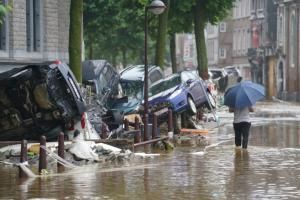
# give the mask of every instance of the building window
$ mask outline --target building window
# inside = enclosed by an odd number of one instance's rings
[[[8,25],[7,20],[8,22],[8,17],[6,16],[5,15],[2,19],[2,24],[0,24],[0,50],[2,51],[6,51],[7,49],[7,45],[8,47],[7,43],[8,35],[7,28],[8,30]],[[0,1],[3,5],[7,5],[7,1],[9,0],[4,0]]]
[[[295,67],[296,62],[297,58],[296,55],[296,51],[297,45],[295,41],[297,41],[297,37],[296,30],[297,25],[296,20],[295,13],[294,11],[291,15],[290,22],[290,28],[291,26],[289,44],[290,53],[289,51],[290,57],[290,65],[291,67]]]
[[[226,49],[224,48],[220,48],[219,52],[219,56],[221,59],[225,59],[226,57]]]
[[[207,45],[208,52],[207,50],[208,54],[208,59],[209,61],[213,61],[214,59],[214,41],[212,40],[208,40],[208,47]]]
[[[279,42],[279,46],[282,46],[283,42],[282,44],[283,38],[282,39],[283,35],[283,19],[282,14],[279,19],[279,23],[278,36],[279,40],[278,38]]]
[[[251,3],[251,11],[254,11],[256,8],[256,0],[252,0]]]
[[[241,30],[238,31],[238,37],[237,35],[238,39],[238,45],[237,50],[238,48],[238,52],[239,54],[242,48],[242,39]]]
[[[225,22],[221,22],[220,25],[220,32],[226,32],[226,23]]]
[[[41,47],[41,28],[40,30],[41,24],[41,16],[40,18],[41,11],[40,0],[26,0],[26,29],[27,37],[26,35],[27,43],[27,51],[30,52],[36,52],[40,51]]]
[[[236,51],[237,47],[236,43],[237,45],[237,39],[236,34],[237,36],[236,30],[234,30],[233,35],[233,50]]]

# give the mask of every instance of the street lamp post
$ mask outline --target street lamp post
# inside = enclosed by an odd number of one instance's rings
[[[148,113],[148,67],[147,52],[148,46],[147,42],[148,38],[148,11],[149,11],[156,15],[163,13],[166,7],[164,3],[162,1],[158,0],[153,0],[150,5],[146,6],[145,9],[144,32],[145,30],[144,47],[144,62],[145,66],[144,78],[144,134],[145,138],[148,138],[148,122],[149,118]]]

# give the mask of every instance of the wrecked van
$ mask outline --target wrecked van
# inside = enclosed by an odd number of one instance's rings
[[[78,86],[75,78],[67,64],[59,62],[51,63],[35,64],[9,70],[0,74],[0,140],[20,140],[22,139],[35,140],[39,139],[41,135],[45,135],[48,140],[56,140],[58,134],[62,131],[68,130],[70,125],[79,121],[86,108],[85,103]]]
[[[112,107],[116,104],[129,102],[127,96],[123,96],[121,86],[119,83],[120,76],[116,69],[106,60],[87,60],[82,62],[82,80],[85,87],[89,87],[91,91],[87,101],[89,106],[88,112],[90,121],[96,130],[100,133],[103,122],[108,125],[109,129],[113,129],[117,128],[123,121],[123,111]]]
[[[141,105],[144,98],[144,76],[145,66],[143,65],[130,65],[120,72],[120,83],[122,87],[122,89],[124,93],[128,98],[128,102],[126,103],[118,103],[113,105],[114,108],[123,111],[125,115],[128,114],[138,113],[141,112]],[[159,66],[153,65],[149,65],[148,68],[148,83],[149,87],[154,83],[159,80],[164,78],[164,74],[160,68]]]

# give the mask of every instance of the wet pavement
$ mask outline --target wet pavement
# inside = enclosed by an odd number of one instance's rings
[[[273,103],[261,103],[256,108],[256,112],[252,117],[252,125],[248,151],[234,150],[234,135],[231,122],[233,116],[227,112],[226,108],[221,108],[218,114],[220,118],[220,128],[216,128],[208,135],[209,146],[199,147],[177,146],[173,152],[160,152],[161,156],[151,158],[135,159],[131,162],[110,166],[105,166],[98,164],[75,168],[62,174],[51,173],[46,177],[22,180],[18,179],[18,169],[10,166],[0,166],[0,199],[26,199],[35,198],[58,199],[151,199],[159,200],[164,199],[296,199],[300,199],[300,140],[300,105]],[[149,148],[142,148],[138,151],[149,151]]]

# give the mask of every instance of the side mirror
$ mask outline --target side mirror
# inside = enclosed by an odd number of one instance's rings
[[[186,82],[187,85],[189,85],[194,81],[192,79],[188,79]]]

